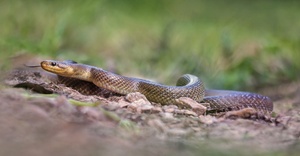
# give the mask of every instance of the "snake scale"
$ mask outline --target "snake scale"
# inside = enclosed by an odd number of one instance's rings
[[[270,98],[262,95],[253,93],[236,91],[218,90],[206,90],[202,81],[197,77],[193,75],[187,74],[184,75],[179,78],[176,86],[169,86],[146,80],[137,78],[127,77],[115,74],[96,67],[77,63],[73,61],[61,61],[47,60],[41,62],[41,67],[45,70],[61,76],[91,82],[97,86],[111,91],[117,93],[125,95],[130,93],[137,92],[144,94],[149,101],[164,104],[174,104],[179,97],[188,97],[198,102],[209,103],[208,111],[214,111],[219,112],[224,111],[237,110],[250,107],[262,112],[271,112],[273,109],[273,104]],[[86,93],[91,93],[94,91],[89,88],[84,88],[84,84],[81,89]]]

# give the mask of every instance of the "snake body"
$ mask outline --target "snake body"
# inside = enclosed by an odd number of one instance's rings
[[[237,91],[215,90],[206,90],[202,81],[194,75],[186,74],[180,77],[177,82],[177,86],[169,86],[146,80],[137,78],[127,77],[115,74],[96,67],[78,63],[71,61],[59,61],[47,60],[41,62],[41,67],[45,70],[56,74],[60,76],[87,81],[92,83],[99,87],[104,88],[113,92],[125,95],[130,93],[137,92],[144,94],[149,101],[164,104],[173,104],[181,97],[188,97],[198,102],[202,102],[209,103],[208,111],[224,111],[237,110],[250,107],[259,111],[270,112],[273,108],[273,104],[270,98],[259,94]],[[95,91],[82,88],[87,93]]]

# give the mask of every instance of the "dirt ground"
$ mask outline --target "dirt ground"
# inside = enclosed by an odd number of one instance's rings
[[[28,70],[18,69],[1,85],[0,104],[0,155],[105,155],[197,155],[201,154],[207,155],[297,155],[300,151],[300,81],[283,84],[279,86],[271,87],[260,90],[259,93],[269,96],[274,102],[274,111],[269,118],[254,117],[246,119],[234,117],[228,118],[209,115],[200,115],[190,109],[183,109],[176,106],[161,106],[157,104],[151,104],[140,95],[120,96],[103,91],[102,96],[86,96],[65,86],[55,84],[49,80],[45,80],[39,69]],[[53,92],[57,94],[44,94]]]

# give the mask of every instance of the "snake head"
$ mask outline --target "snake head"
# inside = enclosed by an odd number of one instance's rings
[[[91,75],[90,70],[90,66],[76,63],[78,62],[68,60],[66,61],[58,61],[50,60],[46,60],[41,62],[41,67],[45,70],[61,76],[67,77],[71,77],[80,79],[85,80],[89,80],[89,78]]]
[[[74,68],[71,67],[71,65],[74,64],[68,61],[58,61],[50,60],[46,60],[41,62],[41,66],[44,70],[54,73],[58,75],[65,76],[73,75],[74,71]]]

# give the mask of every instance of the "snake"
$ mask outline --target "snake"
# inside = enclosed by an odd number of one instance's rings
[[[144,95],[149,101],[165,105],[176,104],[178,99],[182,97],[187,97],[199,103],[208,103],[209,105],[206,111],[217,112],[221,112],[235,110],[240,110],[244,108],[252,108],[258,111],[269,112],[273,111],[273,102],[269,97],[255,93],[238,91],[222,90],[206,89],[203,82],[199,77],[190,74],[186,74],[180,77],[177,81],[176,86],[171,86],[165,85],[149,80],[119,75],[94,66],[83,64],[68,60],[67,61],[45,60],[40,63],[42,69],[66,78],[74,79],[94,84],[96,87],[103,88],[118,94],[125,95],[130,93],[139,92]],[[95,87],[90,88],[81,88],[87,94],[91,93],[95,91]]]

